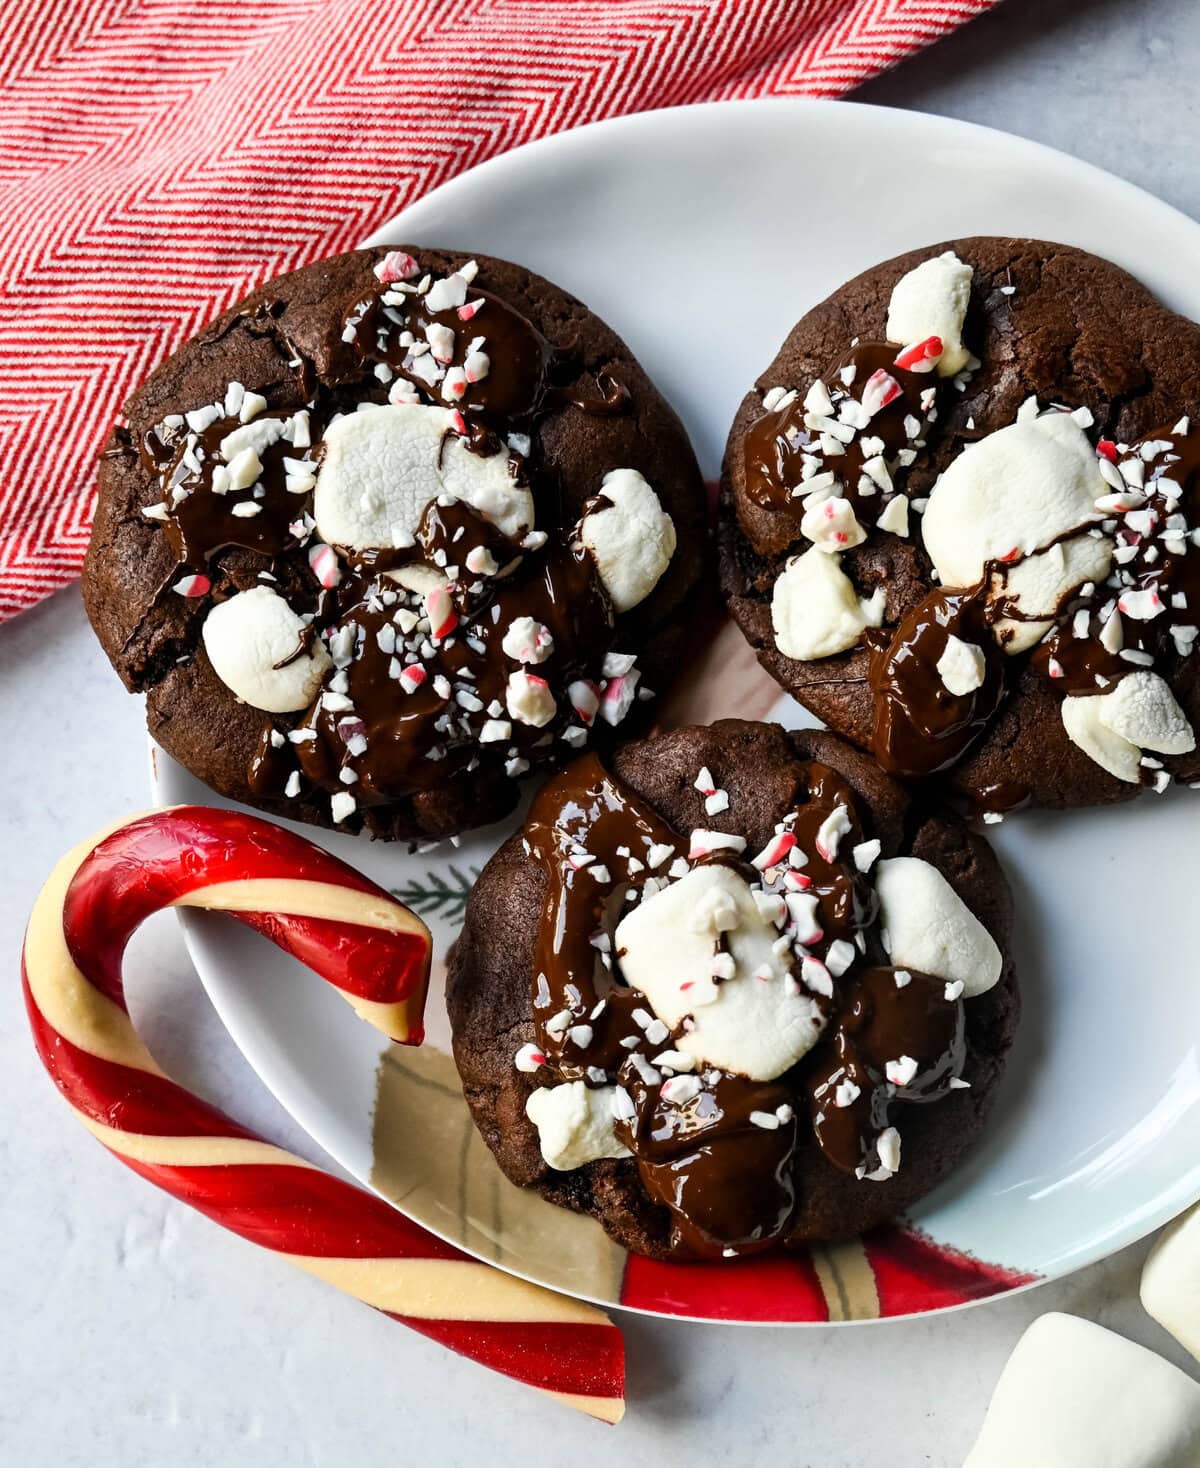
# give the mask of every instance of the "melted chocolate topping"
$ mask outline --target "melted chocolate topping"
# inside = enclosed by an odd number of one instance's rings
[[[798,395],[754,422],[744,439],[747,494],[762,507],[802,517],[806,482],[817,468],[834,473],[861,524],[873,524],[890,498],[875,480],[863,473],[865,463],[881,456],[893,465],[890,477],[897,486],[924,443],[927,426],[936,420],[936,401],[941,381],[930,374],[907,371],[894,365],[899,347],[885,342],[858,341],[821,380],[829,385],[833,412],[823,415],[812,413]],[[883,402],[864,423],[860,412],[865,397],[869,406]],[[817,454],[823,462],[813,465]]]
[[[229,466],[220,448],[223,441],[247,427],[236,417],[222,413],[199,433],[188,430],[183,422],[150,429],[141,443],[142,464],[160,478],[166,510],[165,534],[180,564],[201,572],[216,553],[235,546],[262,554],[265,563],[298,547],[310,532],[303,518],[311,503],[311,472],[302,468],[309,451],[290,442],[296,431],[297,415],[265,412],[253,420],[264,437],[275,438],[257,454],[261,468],[252,487],[237,492],[228,488]],[[310,413],[298,415],[314,438],[317,430]],[[287,460],[297,467],[291,475],[287,471]]]
[[[440,782],[450,773],[488,756],[533,761],[571,726],[583,728],[571,703],[564,696],[547,723],[536,727],[510,717],[506,702],[507,681],[518,666],[501,645],[514,619],[528,615],[550,631],[554,645],[547,659],[527,670],[561,690],[598,672],[612,637],[613,615],[588,554],[559,543],[525,560],[509,542],[506,559],[520,562],[510,576],[487,583],[455,583],[461,621],[447,636],[435,640],[418,623],[407,635],[403,630],[423,609],[422,597],[395,584],[387,572],[351,579],[332,644],[342,638],[353,647],[344,694],[324,692],[301,721],[300,732],[311,730],[315,738],[294,745],[303,775],[330,791],[349,788],[361,806],[385,803]],[[465,532],[452,548],[462,557],[475,545],[506,551],[496,529],[462,504],[428,507],[417,542],[435,546],[456,528]],[[423,668],[424,678],[409,691],[404,677],[407,668]]]
[[[830,1162],[847,1172],[868,1166],[869,1142],[887,1127],[892,1103],[930,1102],[949,1093],[951,1079],[960,1077],[965,1059],[964,1014],[961,999],[947,999],[947,984],[922,973],[882,966],[866,968],[848,987],[835,1026],[815,1057],[805,1085],[816,1139]],[[897,1063],[905,1067],[895,1075],[911,1076],[901,1085],[887,1079],[888,1067]]]
[[[811,1112],[812,1140],[833,1166],[865,1175],[892,1101],[932,1100],[945,1092],[965,1061],[962,1006],[940,982],[918,974],[902,989],[889,968],[858,966],[882,954],[872,926],[878,910],[873,890],[848,855],[867,836],[852,789],[835,770],[815,762],[805,765],[795,805],[777,831],[792,836],[806,860],[796,867],[784,856],[764,873],[723,851],[701,860],[720,860],[769,892],[806,891],[817,896],[822,945],[849,941],[856,952],[822,1001],[829,1027],[815,1051],[775,1081],[757,1081],[700,1063],[673,1085],[669,1064],[655,1064],[690,1027],[687,1015],[673,1032],[652,1016],[644,996],[624,983],[614,934],[621,917],[686,868],[688,843],[589,753],[546,784],[533,804],[525,829],[527,847],[546,877],[546,890],[534,956],[531,1004],[546,1079],[618,1086],[616,1136],[633,1153],[643,1188],[671,1214],[671,1248],[704,1257],[759,1250],[786,1235],[796,1202],[793,1157],[805,1140],[797,1113]],[[865,1100],[833,1108],[826,1120],[825,1091],[842,1079],[851,1066]],[[840,805],[850,822],[836,851],[823,850],[818,833]],[[886,1081],[886,1067],[908,1056],[916,1066],[902,1087]],[[808,952],[794,939],[796,974]]]
[[[433,311],[414,285],[395,284],[358,304],[347,318],[345,333],[352,336],[353,367],[347,375],[359,375],[364,364],[382,364],[410,384],[422,399],[432,395],[459,407],[466,417],[478,416],[490,422],[512,426],[533,418],[542,409],[555,349],[525,317],[490,292],[468,288],[463,305]],[[426,333],[432,328],[449,334],[449,346],[435,354]],[[467,364],[474,350],[487,356],[486,375],[475,377],[479,364]],[[461,373],[461,391],[454,393],[446,380]]]
[[[951,767],[986,727],[1000,704],[1005,690],[1005,656],[993,638],[983,588],[966,591],[934,590],[902,619],[888,643],[873,640],[868,679],[874,696],[873,752],[886,771],[908,777],[926,776]],[[937,668],[952,635],[983,650],[985,661],[983,683],[972,692],[956,696],[948,690]]]
[[[1054,678],[1064,693],[1079,695],[1104,692],[1122,677],[1146,665],[1142,657],[1170,671],[1183,657],[1171,628],[1194,626],[1200,621],[1200,555],[1191,541],[1191,528],[1200,523],[1200,430],[1182,433],[1161,428],[1130,449],[1130,458],[1144,463],[1144,503],[1122,516],[1116,532],[1115,574],[1123,584],[1113,590],[1118,606],[1128,593],[1153,593],[1159,609],[1147,620],[1123,615],[1121,649],[1109,651],[1099,639],[1103,619],[1093,607],[1075,607],[1034,654],[1035,663]],[[1123,649],[1140,656],[1137,662],[1121,656]],[[1076,612],[1086,613],[1076,626]],[[1143,457],[1143,444],[1152,451]]]

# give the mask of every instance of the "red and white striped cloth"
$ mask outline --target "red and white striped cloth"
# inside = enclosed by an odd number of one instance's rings
[[[448,176],[531,139],[599,118],[696,101],[771,96],[841,94],[987,9],[997,0],[278,0],[260,7],[233,0],[5,0],[0,6],[0,620],[28,607],[78,575],[91,521],[97,451],[124,396],[183,338],[266,277],[348,247]]]

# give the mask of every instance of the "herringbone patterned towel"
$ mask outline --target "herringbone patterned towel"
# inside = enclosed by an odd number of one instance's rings
[[[123,397],[180,340],[263,278],[352,245],[408,203],[453,174],[527,140],[603,117],[689,102],[765,96],[841,94],[991,6],[996,0],[276,0],[0,0],[0,620],[24,609],[77,575],[88,536],[97,450]]]

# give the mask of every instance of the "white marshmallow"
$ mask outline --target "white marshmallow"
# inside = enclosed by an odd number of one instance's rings
[[[1067,736],[1095,763],[1121,781],[1133,784],[1140,783],[1140,748],[1112,730],[1102,720],[1100,705],[1102,695],[1091,696],[1067,696],[1062,702],[1061,717]]]
[[[1061,715],[1068,737],[1096,763],[1123,782],[1140,784],[1142,748],[1165,754],[1186,754],[1195,748],[1195,732],[1165,680],[1150,670],[1138,670],[1123,677],[1110,692],[1091,696],[1068,696],[1063,702]]]
[[[657,1016],[672,1028],[690,1013],[696,1025],[676,1041],[676,1048],[698,1060],[759,1080],[773,1079],[805,1055],[819,1037],[824,1021],[816,1002],[789,977],[789,956],[774,952],[779,931],[759,910],[746,880],[725,866],[701,866],[638,905],[621,921],[614,936],[625,980],[644,995]],[[717,932],[725,933],[735,976],[714,986],[711,976]],[[758,972],[770,975],[766,980],[753,976]]]
[[[506,690],[506,706],[513,719],[534,727],[543,727],[554,718],[556,711],[556,702],[545,680],[520,670],[509,675]]]
[[[508,448],[486,456],[470,452],[452,426],[462,420],[454,410],[403,403],[365,409],[336,419],[323,435],[324,455],[317,473],[313,512],[322,541],[358,549],[409,545],[428,503],[443,493],[463,501],[511,537],[533,527],[534,511],[531,493],[510,478]]]
[[[1002,954],[989,933],[935,867],[913,856],[881,860],[876,867],[876,889],[880,903],[880,927],[886,934],[889,955],[893,964],[906,969],[917,969],[933,977],[963,984],[965,997],[970,998],[986,992],[998,982],[1003,968]]]
[[[868,600],[859,598],[851,581],[840,568],[840,558],[815,546],[789,562],[776,581],[772,601],[772,619],[777,646],[784,655],[802,661],[820,659],[855,647],[866,626],[878,627],[882,623],[886,595],[881,587]]]
[[[1036,1320],[1019,1340],[995,1388],[980,1435],[963,1468],[1123,1468],[1194,1468],[1200,1461],[1200,1388],[1177,1368],[1151,1352],[1091,1322],[1053,1312]]]
[[[844,498],[827,498],[808,505],[801,521],[801,533],[815,545],[829,553],[844,551],[861,544],[866,538],[866,531],[855,516],[852,505]]]
[[[1096,453],[1070,414],[1054,412],[1018,421],[965,448],[938,479],[929,498],[921,526],[925,545],[944,586],[969,587],[979,583],[988,560],[1007,558],[1014,549],[1026,556],[1072,530],[1097,520],[1094,502],[1104,489]]]
[[[966,642],[953,634],[949,634],[946,646],[936,666],[942,681],[948,692],[957,697],[964,696],[982,686],[986,671],[986,658],[983,650],[979,645]]]
[[[553,1170],[568,1171],[602,1158],[624,1158],[632,1155],[615,1136],[613,1103],[616,1086],[588,1087],[582,1080],[534,1090],[526,1101],[526,1114],[538,1129],[540,1146],[544,1160]]]
[[[1005,653],[1014,654],[1033,648],[1051,628],[1059,608],[1075,590],[1087,582],[1102,583],[1109,574],[1114,544],[1107,538],[1084,534],[1052,546],[1018,563],[1005,573],[995,575],[991,589],[992,595],[1015,601],[1023,615],[1021,619],[999,618],[993,630]],[[1029,621],[1025,618],[1045,613],[1046,620]]]
[[[913,345],[934,335],[942,339],[943,351],[936,365],[937,375],[952,376],[966,366],[970,355],[962,343],[962,330],[968,306],[973,270],[948,251],[923,262],[901,278],[894,288],[890,300],[886,329],[887,339],[903,346]]]
[[[240,699],[251,706],[274,714],[304,709],[311,702],[332,662],[324,643],[315,638],[309,651],[280,667],[274,667],[296,653],[306,624],[278,593],[264,586],[240,592],[210,609],[202,628],[202,638],[210,662],[219,679]]]
[[[663,575],[676,549],[676,534],[672,519],[662,507],[656,493],[638,471],[620,468],[604,475],[600,494],[612,504],[585,514],[579,535],[593,555],[601,579],[617,612],[625,612],[645,600]]]
[[[1124,676],[1111,691],[1097,697],[1100,719],[1108,729],[1139,747],[1163,754],[1174,755],[1191,752],[1196,746],[1194,730],[1165,680],[1151,670],[1138,670]]]
[[[1140,1297],[1145,1310],[1195,1357],[1200,1361],[1200,1208],[1193,1208],[1172,1223],[1157,1240],[1147,1259],[1141,1276]]]

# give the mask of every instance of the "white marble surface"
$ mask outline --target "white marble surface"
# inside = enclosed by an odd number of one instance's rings
[[[400,1461],[466,1466],[498,1455],[538,1468],[614,1451],[632,1466],[674,1460],[786,1463],[791,1468],[859,1468],[877,1462],[959,1468],[1004,1358],[1026,1322],[1051,1307],[1084,1313],[1190,1366],[1185,1356],[1138,1308],[1135,1290],[1144,1244],[1067,1281],[1010,1300],[931,1321],[809,1331],[737,1330],[626,1318],[631,1412],[617,1434],[545,1404],[269,1259],[153,1190],[84,1137],[42,1075],[29,1041],[15,971],[22,924],[40,882],[59,853],[100,824],[147,803],[140,706],[124,694],[91,640],[74,590],[0,630],[0,722],[15,775],[0,813],[0,927],[11,976],[0,997],[0,1066],[5,1119],[0,1124],[0,1463],[18,1468],[139,1468],[143,1465],[368,1468]],[[1192,165],[1200,128],[1193,78],[1200,61],[1200,15],[1193,0],[1010,0],[995,13],[862,93],[865,100],[942,112],[1024,133],[1098,162],[1200,216],[1200,178]],[[169,1069],[274,1138],[314,1157],[315,1151],[249,1072],[207,1007],[171,920],[158,918],[134,944],[129,967],[132,1002],[153,1048]]]

